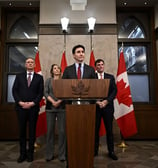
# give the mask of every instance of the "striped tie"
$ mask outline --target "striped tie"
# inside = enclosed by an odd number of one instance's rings
[[[28,87],[29,87],[31,83],[31,75],[33,74],[29,73],[28,74],[28,79],[27,77]]]
[[[100,73],[100,79],[103,79],[102,73]]]

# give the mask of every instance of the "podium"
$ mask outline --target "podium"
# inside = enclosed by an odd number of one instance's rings
[[[95,123],[96,107],[95,103],[92,104],[88,103],[93,100],[102,99],[108,96],[109,83],[109,79],[104,79],[100,80],[96,79],[61,79],[57,80],[53,80],[53,89],[55,97],[72,102],[70,104],[66,104],[66,124],[67,146],[68,168],[93,168],[94,156],[95,131]]]

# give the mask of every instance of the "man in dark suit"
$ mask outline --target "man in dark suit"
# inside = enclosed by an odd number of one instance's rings
[[[41,99],[43,96],[44,83],[43,78],[41,75],[35,73],[34,71],[35,63],[34,59],[30,58],[28,58],[25,63],[26,71],[23,73],[17,74],[14,83],[12,90],[15,101],[16,108],[19,125],[20,143],[20,155],[17,161],[19,164],[27,159],[28,162],[32,162],[33,160],[34,146],[36,131],[36,124],[38,117],[39,108],[39,103]],[[29,131],[29,135],[28,152],[27,149],[27,122],[28,124]]]
[[[97,70],[96,77],[96,78],[101,79],[110,79],[109,91],[108,94],[107,98],[104,99],[96,102],[97,105],[96,110],[96,122],[95,141],[95,156],[99,155],[98,154],[99,146],[99,130],[101,122],[101,118],[103,118],[104,123],[106,130],[107,143],[108,153],[109,151],[108,156],[114,160],[116,160],[118,159],[115,153],[114,152],[114,148],[113,131],[113,120],[114,106],[113,101],[115,97],[117,92],[117,88],[115,82],[114,76],[110,74],[104,72],[104,61],[101,59],[97,59],[95,62],[96,72]]]
[[[78,77],[78,69],[80,65],[81,73],[81,77],[79,78],[88,79],[95,78],[95,72],[94,68],[84,63],[85,53],[85,47],[82,45],[77,45],[73,47],[72,52],[73,56],[75,60],[75,63],[65,68],[62,79],[77,79]]]
[[[85,53],[85,47],[82,45],[77,45],[73,47],[72,52],[73,56],[75,60],[75,63],[65,68],[62,79],[94,79],[95,77],[95,72],[94,68],[84,63]],[[66,167],[68,168],[68,161],[67,159],[67,163]],[[80,73],[78,73],[78,72],[80,68]]]

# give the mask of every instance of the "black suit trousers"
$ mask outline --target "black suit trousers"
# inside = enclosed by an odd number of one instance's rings
[[[113,152],[114,151],[114,147],[113,132],[113,112],[105,108],[101,109],[97,104],[96,111],[96,121],[95,136],[95,154],[99,153],[98,152],[99,146],[99,131],[101,122],[101,118],[103,118],[104,123],[106,130],[107,146],[109,152]]]
[[[20,149],[20,154],[22,155],[26,155],[27,153],[27,151],[29,155],[33,155],[34,151],[34,145],[36,137],[36,125],[38,117],[38,112],[39,111],[30,109],[28,110],[23,110],[25,109],[21,110],[17,112],[18,116],[19,126]],[[28,128],[28,135],[29,141],[28,146],[28,152],[27,150],[27,141],[26,143],[27,137],[27,126]]]

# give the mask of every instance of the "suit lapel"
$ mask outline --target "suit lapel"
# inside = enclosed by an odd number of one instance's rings
[[[96,79],[98,79],[98,75],[99,74],[95,73],[96,77]]]
[[[104,72],[104,74],[103,79],[107,78],[106,77]]]
[[[84,62],[83,73],[83,80],[85,78],[87,70],[87,67],[85,63]]]
[[[25,72],[23,76],[24,83],[25,83],[28,88],[27,74],[27,72]]]
[[[73,78],[77,79],[77,77],[76,66],[77,65],[73,64],[72,73],[73,76],[74,74]]]
[[[36,77],[37,77],[35,72],[34,72],[32,80],[30,86],[34,83],[35,80],[36,82]]]
[[[104,73],[103,79],[105,79],[106,78],[106,74]],[[96,72],[96,77],[98,80],[98,74]]]

